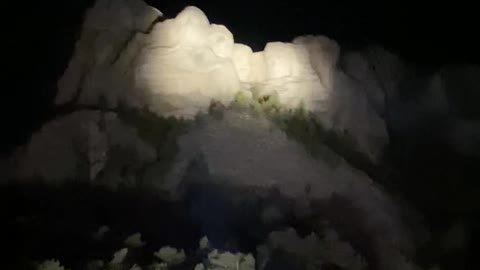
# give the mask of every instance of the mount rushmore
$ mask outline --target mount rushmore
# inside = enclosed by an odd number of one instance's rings
[[[425,246],[431,237],[422,215],[391,188],[395,171],[385,157],[393,135],[405,134],[428,119],[446,118],[442,125],[447,131],[442,139],[458,152],[474,156],[478,154],[473,148],[479,145],[480,127],[476,119],[452,114],[459,105],[448,98],[452,83],[479,75],[479,69],[474,67],[467,72],[443,71],[420,78],[400,58],[380,47],[373,46],[357,51],[344,51],[335,41],[323,36],[299,36],[291,42],[269,42],[263,50],[254,52],[248,45],[235,43],[234,35],[224,25],[212,24],[200,8],[188,6],[174,18],[167,18],[158,10],[139,0],[98,0],[86,13],[74,51],[65,71],[58,81],[58,91],[54,101],[57,108],[68,108],[67,112],[44,124],[8,161],[8,177],[19,182],[40,180],[53,185],[79,182],[112,188],[145,187],[169,202],[188,202],[192,217],[215,244],[225,239],[216,226],[242,221],[233,214],[244,204],[278,198],[252,211],[262,220],[259,225],[290,224],[288,220],[314,220],[315,234],[303,237],[292,229],[272,231],[262,235],[256,253],[257,269],[268,269],[273,250],[279,249],[301,260],[304,267],[312,267],[320,261],[334,264],[345,269],[420,269],[414,260],[417,251]],[[420,91],[414,99],[403,101],[403,90],[412,80]],[[322,222],[329,223],[323,239],[319,227]],[[212,214],[209,209],[221,209]]]

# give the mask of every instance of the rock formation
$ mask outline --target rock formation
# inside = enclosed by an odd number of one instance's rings
[[[136,168],[142,164],[151,162],[156,159],[156,150],[150,145],[139,138],[135,129],[126,125],[119,119],[115,113],[103,113],[99,111],[78,111],[48,123],[38,132],[33,134],[29,143],[20,149],[17,154],[16,176],[20,178],[33,178],[38,177],[44,180],[53,182],[78,179],[88,179],[94,183],[101,183],[115,186],[122,183],[133,185],[132,178]]]
[[[274,190],[286,199],[297,202],[295,212],[300,216],[308,216],[314,213],[320,213],[329,220],[336,220],[338,226],[355,227],[356,233],[368,235],[373,246],[373,251],[382,263],[404,261],[404,254],[414,253],[415,247],[423,241],[424,235],[418,235],[417,227],[412,230],[402,218],[408,216],[402,207],[361,171],[355,169],[334,153],[324,154],[322,159],[313,160],[308,158],[300,145],[289,140],[286,135],[267,120],[226,112],[221,120],[211,119],[200,128],[193,130],[179,139],[180,151],[176,158],[177,162],[161,188],[174,196],[182,196],[184,188],[194,184],[227,186],[232,189],[257,191],[259,197],[264,196],[266,190]],[[341,200],[351,205],[350,217],[335,218],[336,207],[342,208]],[[215,208],[216,203],[212,202],[207,208]],[[330,208],[332,212],[321,210],[323,207]],[[215,196],[207,193],[213,202]],[[377,237],[382,232],[383,238]],[[357,219],[355,215],[362,216]]]
[[[263,52],[252,52],[249,46],[234,43],[233,34],[223,25],[211,24],[203,12],[196,7],[187,7],[173,19],[164,19],[158,11],[137,0],[129,1],[118,1],[112,6],[108,0],[100,0],[87,14],[80,39],[77,43],[74,55],[58,84],[59,90],[56,100],[57,104],[73,103],[106,106],[113,108],[120,106],[146,108],[160,116],[170,116],[192,118],[199,112],[205,112],[213,99],[227,106],[232,100],[236,93],[242,90],[250,91],[256,97],[276,95],[283,106],[287,108],[303,107],[314,114],[325,128],[341,133],[346,132],[356,140],[359,151],[376,160],[380,157],[383,147],[388,141],[385,123],[381,117],[384,108],[384,97],[374,73],[368,69],[361,55],[348,61],[347,74],[338,67],[340,49],[336,42],[322,36],[305,36],[296,38],[292,43],[271,42],[267,44]]]
[[[288,43],[276,42],[268,43],[263,51],[255,52],[246,45],[234,43],[234,36],[225,26],[212,24],[201,10],[195,7],[187,7],[174,18],[164,18],[161,12],[138,0],[100,0],[87,12],[73,56],[58,83],[57,105],[83,108],[45,124],[15,155],[14,174],[17,179],[39,178],[57,183],[67,180],[86,180],[90,183],[111,186],[141,186],[165,196],[165,200],[185,200],[185,196],[195,185],[218,186],[231,192],[227,201],[232,202],[238,194],[247,194],[260,200],[273,193],[289,206],[273,203],[257,211],[264,223],[274,223],[282,220],[287,212],[299,219],[329,220],[335,228],[321,242],[316,236],[300,237],[292,231],[270,233],[265,249],[281,248],[307,261],[320,254],[325,262],[341,265],[347,269],[362,269],[370,263],[387,270],[411,267],[408,261],[428,235],[418,218],[382,187],[323,141],[314,142],[321,154],[314,157],[282,128],[266,115],[236,110],[231,105],[240,92],[253,101],[277,100],[276,114],[304,111],[307,119],[293,119],[308,125],[293,126],[306,133],[317,125],[341,138],[346,137],[353,139],[352,152],[361,152],[371,166],[380,160],[384,146],[389,142],[386,120],[396,123],[388,104],[398,98],[399,81],[406,75],[399,59],[384,50],[377,48],[361,52],[343,53],[336,42],[323,36],[301,36]],[[207,194],[205,201],[194,201],[193,213],[204,206],[207,212],[217,203],[215,195]],[[350,243],[367,246],[369,256],[366,260],[357,254]],[[168,133],[184,120],[190,123],[180,136]],[[437,102],[429,108],[436,113],[448,107],[440,94]],[[141,124],[125,120],[125,113],[140,112]],[[295,251],[293,246],[287,247],[287,240],[312,249]],[[442,88],[442,82],[433,78],[431,88]],[[151,114],[164,122],[165,127],[150,119]],[[230,213],[215,213],[219,219],[228,217]],[[253,268],[249,257],[245,267]],[[340,240],[336,231],[349,241]],[[412,111],[401,106],[401,112]]]

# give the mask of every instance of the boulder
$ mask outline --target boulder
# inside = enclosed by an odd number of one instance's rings
[[[234,48],[233,55],[232,59],[237,73],[239,78],[240,82],[245,83],[251,83],[254,81],[253,76],[254,76],[253,71],[253,67],[258,66],[252,63],[253,53],[252,49],[249,46],[241,44],[234,44]]]

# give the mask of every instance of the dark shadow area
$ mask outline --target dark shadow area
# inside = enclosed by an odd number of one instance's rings
[[[122,189],[115,191],[83,184],[67,184],[60,187],[54,187],[41,184],[24,184],[20,185],[11,185],[0,189],[2,219],[7,233],[4,244],[8,246],[3,263],[16,265],[33,260],[41,261],[47,258],[61,258],[65,263],[76,268],[82,263],[92,259],[111,260],[113,253],[124,246],[123,241],[129,236],[137,232],[142,232],[142,238],[146,243],[141,254],[136,260],[140,262],[151,259],[151,255],[161,247],[167,245],[182,247],[192,251],[198,247],[198,240],[202,235],[201,228],[188,215],[187,205],[183,203],[176,203],[166,202],[148,190]],[[112,229],[106,233],[104,240],[95,240],[94,235],[103,224]]]

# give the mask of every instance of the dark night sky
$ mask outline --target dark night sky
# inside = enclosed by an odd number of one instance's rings
[[[426,4],[422,6],[405,2],[378,5],[364,1],[355,1],[355,4],[341,1],[306,1],[302,0],[280,1],[258,1],[156,0],[146,1],[157,7],[169,17],[174,17],[185,5],[196,5],[204,11],[212,22],[226,25],[233,33],[237,42],[245,43],[257,50],[261,50],[267,41],[288,41],[296,36],[304,34],[324,34],[338,41],[343,48],[360,48],[364,45],[372,43],[381,44],[416,65],[427,67],[436,67],[441,64],[480,63],[478,50],[480,42],[476,39],[478,35],[477,12],[473,5],[466,6],[458,2]],[[33,129],[37,129],[53,112],[52,100],[55,94],[56,81],[63,71],[71,55],[85,9],[92,4],[93,0],[59,1],[14,1],[4,4],[3,15],[15,14],[14,19],[9,21],[7,28],[11,34],[4,36],[6,44],[13,49],[5,52],[7,61],[7,83],[3,90],[6,97],[2,98],[5,121],[9,125],[4,134],[8,138],[2,142],[2,152],[25,140]]]

